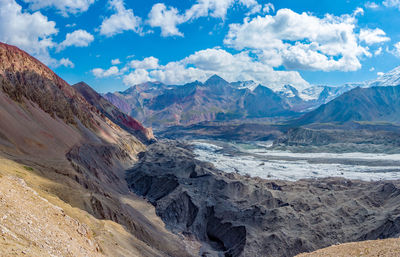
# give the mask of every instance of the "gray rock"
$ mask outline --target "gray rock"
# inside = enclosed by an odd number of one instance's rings
[[[171,141],[164,141],[149,146],[146,152],[140,154],[140,160],[133,168],[127,171],[127,181],[132,191],[147,198],[156,208],[156,212],[173,232],[191,235],[200,240],[204,245],[199,255],[204,256],[293,256],[299,253],[311,251],[338,243],[400,236],[400,192],[399,181],[388,182],[371,182],[353,181],[336,178],[329,178],[317,180],[301,180],[296,182],[268,181],[257,178],[248,178],[235,174],[224,173],[214,168],[212,164],[198,161],[188,146],[181,142]]]

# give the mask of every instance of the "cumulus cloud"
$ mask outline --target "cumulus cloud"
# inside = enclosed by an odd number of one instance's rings
[[[63,66],[67,67],[74,68],[74,66],[75,66],[73,62],[68,59],[70,58],[63,58],[59,60],[58,65],[59,66]]]
[[[151,27],[159,27],[161,30],[161,35],[165,37],[170,36],[183,36],[183,33],[179,31],[177,25],[203,17],[207,17],[209,16],[215,18],[225,19],[228,9],[232,7],[235,4],[239,4],[250,10],[248,14],[252,14],[263,11],[269,11],[272,4],[268,4],[263,7],[255,0],[197,0],[197,2],[184,12],[180,14],[179,10],[173,7],[169,7],[162,3],[154,4],[149,14],[147,22]]]
[[[195,81],[195,80],[204,81],[212,75],[217,74],[229,81],[248,80],[253,80],[265,85],[278,88],[286,84],[290,84],[300,88],[304,88],[310,85],[302,78],[298,72],[290,71],[277,71],[254,58],[246,51],[236,54],[232,54],[220,48],[213,48],[199,51],[181,60],[162,65],[158,64],[158,59],[153,57],[146,58],[142,61],[136,61],[131,62],[131,68],[136,69],[129,74],[124,76],[124,83],[129,86],[147,81],[160,81],[167,84],[182,84]]]
[[[400,0],[385,0],[384,2],[383,0],[383,5],[387,7],[394,7],[399,9],[400,11]]]
[[[282,65],[290,69],[316,70],[331,71],[335,70],[348,71],[353,71],[361,68],[360,58],[367,56],[372,56],[367,47],[360,45],[358,41],[358,35],[355,31],[357,21],[356,16],[363,13],[363,9],[357,8],[353,14],[348,15],[336,16],[327,14],[322,18],[317,17],[307,13],[297,13],[289,9],[282,9],[278,10],[275,16],[267,15],[264,17],[259,16],[252,19],[246,18],[242,24],[231,24],[229,32],[224,41],[226,45],[238,50],[251,50],[256,54],[261,56],[266,63],[275,67]],[[377,29],[371,32],[366,30],[363,40],[371,44],[377,41],[383,42],[388,40],[382,30]]]
[[[91,71],[93,75],[97,78],[101,78],[113,76],[119,75],[119,71],[118,67],[114,66],[113,66],[106,70],[100,68],[96,68]]]
[[[131,68],[138,69],[155,69],[159,67],[159,63],[158,65],[159,60],[157,58],[153,57],[146,57],[148,58],[144,58],[142,61],[138,60],[132,60],[129,64]]]
[[[125,76],[124,76],[123,80],[124,84],[129,85],[135,85],[154,80],[151,78],[150,77],[148,71],[144,69],[136,69],[136,70],[132,72]]]
[[[49,50],[57,45],[53,41],[52,37],[58,33],[55,22],[49,21],[47,17],[38,12],[31,13],[22,11],[22,7],[13,0],[0,0],[0,41],[17,46],[33,55],[46,64],[55,66],[58,62],[56,60],[50,57]]]
[[[23,0],[24,2],[29,4],[30,8],[33,10],[37,10],[43,8],[54,8],[58,10],[63,16],[68,16],[68,14],[75,14],[79,13],[86,12],[90,6],[91,5],[96,1],[94,0]]]
[[[364,42],[369,45],[390,41],[390,38],[386,36],[386,33],[382,30],[378,28],[374,29],[361,29],[360,32],[359,36],[360,40]]]
[[[114,10],[115,13],[108,18],[104,19],[100,27],[100,34],[107,37],[111,37],[117,34],[119,34],[125,31],[133,31],[137,33],[142,33],[141,26],[141,22],[142,22],[140,17],[135,16],[132,9],[125,9],[125,5],[123,0],[110,0],[109,5],[110,9]]]
[[[94,37],[94,36],[84,30],[75,30],[75,31],[71,33],[67,33],[66,38],[64,41],[59,44],[58,49],[59,50],[65,49],[67,47],[72,46],[81,47],[85,47],[89,46],[92,41],[93,43]]]
[[[374,55],[376,56],[380,55],[383,51],[383,49],[384,48],[380,47],[376,50],[375,49]]]
[[[394,48],[391,52],[391,53],[400,58],[400,42],[399,42],[395,44],[394,43]]]
[[[265,14],[272,12],[270,11],[275,11],[275,8],[273,4],[272,3],[268,3],[264,5],[263,9],[263,13],[267,13]]]
[[[183,34],[178,30],[177,26],[185,21],[184,16],[180,15],[178,9],[171,7],[167,7],[162,3],[158,3],[153,6],[148,16],[148,24],[152,27],[161,27],[161,34],[163,37],[172,36],[183,36]]]
[[[113,65],[117,65],[122,63],[121,62],[118,58],[116,59],[111,60],[111,64]]]

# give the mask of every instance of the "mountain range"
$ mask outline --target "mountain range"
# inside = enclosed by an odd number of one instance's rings
[[[163,84],[159,82],[149,82],[133,86],[122,92],[103,94],[105,98],[127,114],[135,117],[146,125],[158,128],[180,125],[185,126],[207,121],[215,121],[222,122],[238,120],[245,120],[249,121],[260,120],[271,122],[295,119],[328,103],[347,92],[355,90],[359,87],[366,89],[379,86],[397,86],[400,80],[400,67],[374,80],[362,83],[349,83],[342,86],[313,86],[305,89],[300,92],[294,87],[290,85],[285,85],[281,89],[274,91],[266,86],[261,85],[251,81],[229,83],[216,74],[203,83],[197,81],[180,86]],[[365,105],[375,103],[372,107],[381,108],[379,99],[374,99],[365,95],[368,99],[363,100],[359,98]],[[364,118],[346,114],[345,117],[337,117],[334,121],[364,120]],[[385,94],[384,90],[375,90],[376,95]],[[388,119],[381,117],[381,120],[396,122],[395,118]],[[387,104],[395,100],[396,96],[392,99],[387,99]],[[350,102],[354,100],[350,97],[345,100]],[[351,93],[367,92],[363,90]],[[380,113],[385,110],[375,110]]]
[[[288,86],[280,93],[253,83],[230,83],[215,75],[204,83],[196,82],[178,87],[164,85],[160,83],[145,83],[129,89],[124,97],[137,96],[129,101],[121,101],[121,110],[106,99],[120,100],[119,94],[108,94],[104,97],[83,82],[71,86],[38,60],[16,47],[0,43],[0,208],[2,214],[0,228],[0,252],[5,255],[30,256],[187,256],[292,256],[343,242],[395,237],[400,236],[399,217],[400,184],[395,181],[362,182],[333,178],[292,182],[266,180],[222,172],[209,163],[197,160],[189,145],[175,141],[157,141],[151,130],[125,112],[132,112],[132,106],[145,106],[134,111],[142,119],[151,117],[173,123],[186,123],[197,122],[209,117],[219,120],[293,117],[305,124],[357,119],[397,121],[399,87],[356,88],[301,117],[293,108],[295,101],[299,101],[296,89]],[[258,130],[272,130],[277,128],[265,124],[257,126]],[[359,107],[354,104],[366,100],[370,102]],[[333,111],[337,107],[343,117]],[[324,115],[333,116],[328,121]]]
[[[299,125],[302,125],[316,123],[342,123],[354,121],[379,122],[395,123],[400,124],[400,84],[397,86],[375,86],[368,88],[356,88],[336,98],[328,103],[321,106],[315,110],[308,113],[299,119]]]
[[[146,125],[158,127],[168,125],[188,125],[204,121],[215,120],[223,121],[235,119],[257,118],[287,116],[294,114],[289,108],[289,104],[285,101],[276,93],[266,87],[258,86],[253,90],[246,88],[242,88],[227,82],[219,76],[215,75],[203,83],[197,81],[181,86],[168,86],[161,83],[154,83],[150,82],[134,86],[123,92],[111,93],[103,95],[106,99],[122,110],[140,120]]]

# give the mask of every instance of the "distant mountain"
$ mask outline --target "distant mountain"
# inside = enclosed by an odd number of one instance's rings
[[[139,122],[130,116],[124,113],[91,88],[90,86],[83,82],[81,82],[74,85],[73,86],[86,100],[100,111],[104,115],[112,121],[124,129],[132,134],[146,144],[151,142],[155,140],[152,130],[148,128],[146,128]]]
[[[322,123],[335,122],[342,123],[352,121],[388,122],[393,123],[400,123],[400,67],[398,67],[374,80],[361,83],[347,84],[336,89],[341,93],[347,90],[351,89],[333,100],[306,114],[296,122],[300,124]],[[331,92],[325,88],[320,94],[320,98],[332,98]],[[333,95],[338,94],[335,91]]]
[[[188,125],[198,123],[204,121],[224,121],[238,119],[267,118],[284,116],[285,117],[295,114],[290,108],[290,106],[283,97],[270,89],[261,85],[257,85],[253,82],[243,82],[229,83],[215,74],[203,83],[197,81],[180,86],[168,86],[161,83],[154,83],[150,82],[134,86],[123,92],[111,93],[105,94],[104,97],[120,109],[137,118],[146,125],[157,127],[173,125]]]
[[[352,121],[386,122],[396,123],[400,123],[400,85],[398,86],[392,86],[364,88],[356,88],[342,95],[328,103],[323,105],[311,112],[306,114],[296,122],[300,125],[315,123],[342,123]]]
[[[232,86],[238,89],[248,89],[252,91],[256,88],[259,84],[255,82],[250,80],[251,81],[244,81],[232,82],[231,85]]]
[[[125,91],[105,94],[104,98],[128,114],[136,118],[147,126],[160,127],[179,125],[189,125],[207,121],[230,121],[238,119],[242,120],[265,119],[269,121],[289,119],[314,110],[321,106],[358,87],[367,88],[378,86],[395,86],[400,80],[400,66],[375,80],[357,83],[349,83],[339,86],[314,85],[307,88],[297,88],[291,85],[285,85],[280,88],[270,88],[252,81],[227,82],[216,74],[203,83],[197,81],[180,86],[174,85],[168,85],[158,82],[149,82],[133,86]]]
[[[395,86],[400,85],[400,66],[380,76],[375,80],[369,81],[364,84],[363,87],[382,86]]]

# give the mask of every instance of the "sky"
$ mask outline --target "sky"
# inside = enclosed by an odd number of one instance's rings
[[[84,81],[101,93],[127,90],[130,86],[148,81],[160,81],[167,84],[180,85],[198,80],[203,82],[214,73],[229,81],[239,81],[252,80],[274,89],[289,84],[301,89],[314,85],[337,85],[374,79],[400,65],[400,0],[363,1],[343,0],[281,0],[275,1],[251,0],[79,0],[0,0],[0,41],[20,47],[46,64],[70,84]]]

